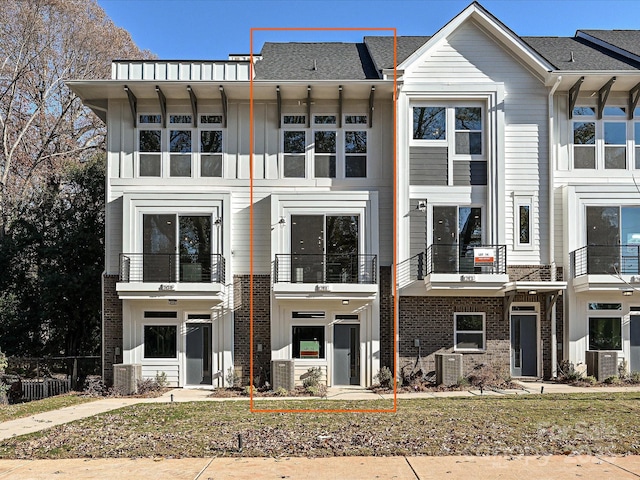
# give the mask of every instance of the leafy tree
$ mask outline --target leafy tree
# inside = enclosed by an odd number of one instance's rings
[[[10,238],[5,238],[0,253],[4,259],[12,259],[11,264],[4,264],[8,286],[0,296],[0,310],[1,346],[7,353],[16,355],[61,355],[98,354],[99,348],[101,293],[101,273],[103,269],[104,233],[104,183],[105,167],[104,156],[100,155],[82,164],[69,164],[59,175],[51,176],[47,185],[34,198],[29,217],[15,220]]]

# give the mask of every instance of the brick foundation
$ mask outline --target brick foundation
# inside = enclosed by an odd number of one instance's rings
[[[116,289],[116,283],[118,280],[118,275],[103,275],[103,297],[102,330],[103,340],[102,351],[103,373],[103,381],[109,386],[113,384],[113,365],[123,362],[123,333],[122,300],[119,299]],[[120,352],[116,356],[116,348]]]
[[[243,385],[249,385],[250,379],[250,275],[234,275],[234,363],[236,374],[241,377]],[[262,368],[264,372],[269,372],[271,356],[270,321],[271,279],[270,275],[254,275],[253,292],[254,377],[260,375]],[[262,344],[262,351],[258,352],[258,344]]]

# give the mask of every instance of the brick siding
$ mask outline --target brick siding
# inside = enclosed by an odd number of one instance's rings
[[[122,350],[123,344],[123,335],[122,300],[119,299],[116,289],[116,283],[118,280],[118,275],[103,275],[103,310],[102,315],[103,343],[102,347],[103,377],[104,382],[109,386],[113,384],[113,365],[123,362]],[[116,355],[116,347],[119,351],[119,355]]]

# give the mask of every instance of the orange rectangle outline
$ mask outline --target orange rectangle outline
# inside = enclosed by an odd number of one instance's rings
[[[250,260],[249,281],[250,351],[250,413],[397,413],[397,379],[398,331],[398,309],[399,301],[397,293],[397,208],[397,43],[397,28],[335,27],[272,27],[250,28],[250,64],[249,68],[250,86],[249,165],[250,174],[249,176],[250,190],[249,206],[250,222],[249,255]],[[254,349],[253,345],[254,331],[254,280],[254,212],[253,189],[254,163],[254,97],[253,92],[254,62],[253,45],[254,33],[259,31],[382,31],[393,32],[393,246],[392,275],[393,285],[392,289],[393,297],[392,315],[393,321],[393,408],[389,409],[260,409],[254,407],[253,382],[254,374]]]

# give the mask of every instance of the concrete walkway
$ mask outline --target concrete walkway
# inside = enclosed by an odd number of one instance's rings
[[[141,403],[157,403],[207,401],[211,402],[230,401],[248,401],[248,397],[216,398],[209,397],[211,391],[204,389],[173,389],[156,398],[106,398],[13,420],[0,423],[0,441],[17,436],[35,432],[124,407]],[[523,388],[514,390],[481,390],[406,393],[398,394],[398,399],[458,397],[519,395],[527,394],[578,393],[614,392],[640,392],[640,387],[577,387],[549,382],[518,382]],[[393,394],[377,394],[360,387],[345,387],[341,388],[328,388],[327,399],[334,400],[356,400],[393,399]],[[267,409],[270,402],[281,400],[295,400],[304,401],[312,399],[318,400],[318,397],[254,397],[254,407]]]
[[[279,479],[299,480],[316,479],[420,479],[514,479],[533,478],[537,480],[556,479],[587,478],[591,480],[623,480],[640,478],[640,457],[549,456],[535,457],[480,457],[447,456],[443,457],[342,457],[320,458],[238,458],[120,459],[28,460],[0,460],[0,479],[25,480],[76,480],[108,478],[112,480],[148,479],[160,480]]]

